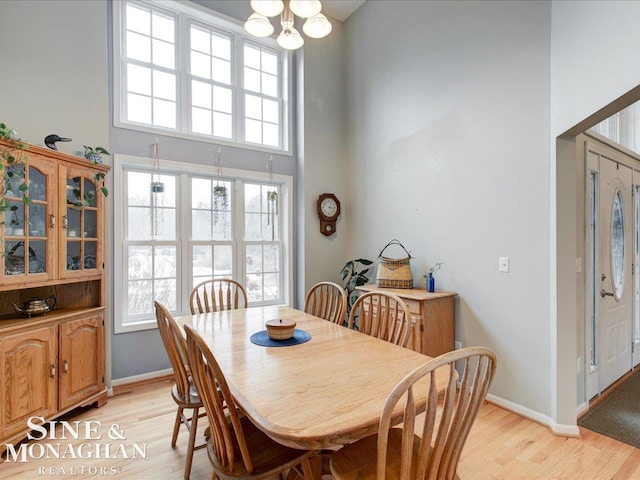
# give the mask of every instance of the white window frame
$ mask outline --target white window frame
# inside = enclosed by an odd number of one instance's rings
[[[159,11],[176,15],[176,36],[177,106],[176,129],[127,122],[123,120],[125,109],[124,73],[122,69],[124,34],[122,26],[124,10],[127,0],[113,0],[113,110],[115,127],[200,141],[222,145],[226,145],[264,152],[292,155],[293,77],[291,73],[292,54],[278,46],[274,38],[255,38],[247,35],[240,21],[191,2],[180,2],[173,0],[163,0],[163,2],[152,2],[148,0],[133,0],[134,3],[142,4]],[[190,133],[191,120],[189,99],[188,40],[190,23],[198,24],[230,34],[232,38],[232,84],[228,86],[233,90],[233,127],[234,135],[232,139]],[[243,51],[245,43],[264,48],[280,54],[279,68],[280,86],[280,142],[281,148],[245,142],[244,119],[244,102],[242,97],[245,92],[243,82]]]
[[[188,183],[191,175],[210,177],[214,176],[211,166],[165,160],[160,159],[161,173],[178,173],[177,223],[178,235],[178,263],[185,267],[178,270],[178,294],[176,315],[190,315],[188,301],[193,275],[190,259],[193,245],[199,242],[191,240],[191,223],[189,191]],[[273,180],[280,188],[280,199],[279,212],[281,229],[280,236],[282,247],[281,255],[282,301],[260,303],[265,305],[271,303],[290,305],[293,298],[293,177],[288,175],[274,174]],[[126,231],[126,189],[122,189],[118,195],[114,195],[114,294],[116,298],[127,296],[127,280],[126,276],[128,259],[123,248]],[[244,202],[238,188],[233,188],[236,192],[235,200],[236,208],[234,248],[236,271],[239,278],[246,278],[244,259],[245,246],[256,242],[243,240],[243,209]],[[115,185],[125,185],[126,172],[131,169],[153,171],[153,160],[148,158],[114,154],[113,177]],[[150,315],[135,323],[126,321],[125,302],[116,302],[114,313],[114,330],[116,334],[157,328],[155,316]],[[222,175],[227,179],[236,179],[248,182],[266,183],[270,181],[268,173],[233,169],[222,167]]]

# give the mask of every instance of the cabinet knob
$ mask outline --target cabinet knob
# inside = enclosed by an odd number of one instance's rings
[[[54,228],[55,226],[55,215],[52,214],[48,217],[50,217],[50,228]]]
[[[67,360],[64,360],[63,363],[63,371],[66,375],[68,372],[68,364]]]
[[[55,378],[55,366],[54,364],[50,364],[50,378]]]
[[[68,225],[68,219],[67,215],[64,215],[63,218],[63,229],[67,229]]]

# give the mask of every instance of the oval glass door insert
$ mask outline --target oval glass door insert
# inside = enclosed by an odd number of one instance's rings
[[[618,190],[615,195],[612,210],[611,248],[611,256],[612,280],[615,298],[620,299],[623,293],[624,283],[624,254],[625,250],[624,237],[624,223],[622,197],[622,193]]]

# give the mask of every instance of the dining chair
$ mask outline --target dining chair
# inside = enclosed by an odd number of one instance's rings
[[[166,307],[158,302],[154,302],[158,328],[173,370],[174,382],[172,389],[172,396],[178,407],[170,447],[175,448],[181,425],[184,424],[189,432],[184,478],[189,480],[194,450],[205,448],[206,442],[196,446],[195,443],[198,424],[198,419],[205,416],[207,412],[201,411],[203,404],[190,377],[187,365],[186,341],[173,317]],[[186,414],[184,410],[191,411],[191,415]]]
[[[480,407],[483,403],[495,373],[496,357],[491,350],[481,347],[470,347],[446,353],[428,361],[404,377],[392,391],[383,408],[377,434],[364,438],[344,447],[333,455],[330,462],[331,473],[336,480],[445,480],[459,479],[456,472],[461,452]],[[448,370],[448,381],[444,392],[439,392],[436,386],[435,373],[439,368]],[[438,408],[439,395],[443,400],[442,407]],[[460,374],[456,370],[456,361],[461,369]],[[424,416],[419,413],[426,408]],[[402,423],[394,427],[395,422]]]
[[[190,297],[190,306],[191,314],[205,313],[243,308],[247,307],[248,303],[246,291],[240,283],[231,279],[212,279],[200,283],[193,288]]]
[[[189,364],[194,382],[202,400],[209,420],[210,436],[207,445],[208,454],[214,470],[212,479],[233,480],[231,479],[258,480],[270,478],[292,469],[305,479],[311,479],[312,473],[309,458],[318,452],[294,449],[275,442],[255,426],[247,416],[240,416],[234,398],[231,393],[225,377],[209,347],[191,325],[184,326],[187,339],[187,351]]]
[[[411,315],[408,307],[402,299],[393,293],[381,292],[365,292],[356,300],[351,309],[348,321],[348,328],[354,328],[361,332],[387,341],[403,347],[407,346],[411,334],[412,324]]]
[[[337,324],[343,325],[347,304],[347,295],[345,290],[337,284],[332,282],[319,282],[312,287],[306,295],[304,311]]]

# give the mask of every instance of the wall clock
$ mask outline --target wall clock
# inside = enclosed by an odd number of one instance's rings
[[[317,211],[320,221],[320,232],[326,236],[332,235],[336,230],[336,221],[340,213],[340,202],[334,194],[330,193],[322,193],[317,200]]]

